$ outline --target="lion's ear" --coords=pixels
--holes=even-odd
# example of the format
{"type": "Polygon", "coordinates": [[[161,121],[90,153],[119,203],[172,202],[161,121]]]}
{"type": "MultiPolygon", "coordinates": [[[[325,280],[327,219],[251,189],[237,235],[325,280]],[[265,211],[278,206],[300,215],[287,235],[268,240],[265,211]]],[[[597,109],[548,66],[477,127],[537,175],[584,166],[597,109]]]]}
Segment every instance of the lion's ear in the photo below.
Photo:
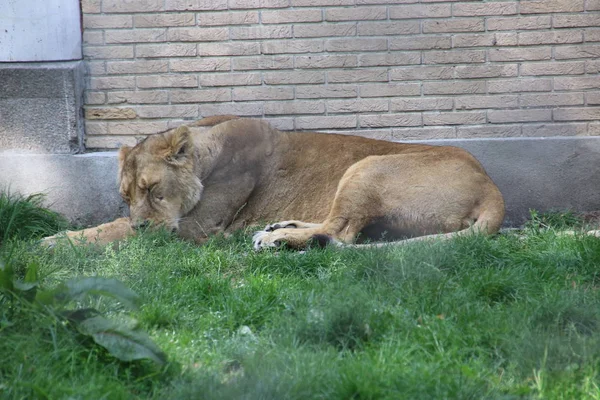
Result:
{"type": "Polygon", "coordinates": [[[168,139],[169,148],[165,157],[166,161],[172,163],[177,164],[183,162],[187,158],[190,146],[190,132],[188,126],[181,126],[172,133],[168,139]]]}
{"type": "Polygon", "coordinates": [[[119,170],[120,171],[122,170],[125,160],[129,154],[132,148],[128,146],[124,145],[119,150],[118,154],[119,170]]]}

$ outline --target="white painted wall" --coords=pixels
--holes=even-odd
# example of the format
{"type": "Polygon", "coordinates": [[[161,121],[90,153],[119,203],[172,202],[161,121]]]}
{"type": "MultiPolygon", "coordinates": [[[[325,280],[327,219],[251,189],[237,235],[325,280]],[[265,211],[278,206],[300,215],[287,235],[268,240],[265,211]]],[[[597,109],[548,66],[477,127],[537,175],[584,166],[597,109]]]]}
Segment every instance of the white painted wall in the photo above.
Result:
{"type": "Polygon", "coordinates": [[[79,0],[0,0],[0,62],[77,60],[82,58],[80,17],[79,0]]]}

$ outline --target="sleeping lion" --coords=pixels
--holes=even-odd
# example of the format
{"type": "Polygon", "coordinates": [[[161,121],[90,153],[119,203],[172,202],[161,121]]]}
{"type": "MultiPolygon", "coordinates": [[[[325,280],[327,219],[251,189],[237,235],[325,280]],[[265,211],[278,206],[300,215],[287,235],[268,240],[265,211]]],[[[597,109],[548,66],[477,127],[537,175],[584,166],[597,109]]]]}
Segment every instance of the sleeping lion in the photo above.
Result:
{"type": "MultiPolygon", "coordinates": [[[[473,233],[492,234],[498,231],[504,218],[504,203],[501,193],[477,160],[465,150],[456,147],[395,143],[353,136],[307,132],[282,132],[259,120],[225,116],[206,118],[191,124],[150,136],[134,147],[122,147],[119,152],[119,171],[120,193],[129,206],[130,216],[93,228],[67,233],[68,237],[103,244],[122,239],[144,226],[162,226],[174,231],[183,238],[201,243],[214,234],[225,233],[266,222],[272,222],[253,236],[254,249],[284,246],[300,250],[315,241],[319,244],[357,245],[357,241],[406,241],[428,238],[444,238],[473,233]]],[[[52,244],[63,235],[46,238],[46,244],[52,244]]]]}

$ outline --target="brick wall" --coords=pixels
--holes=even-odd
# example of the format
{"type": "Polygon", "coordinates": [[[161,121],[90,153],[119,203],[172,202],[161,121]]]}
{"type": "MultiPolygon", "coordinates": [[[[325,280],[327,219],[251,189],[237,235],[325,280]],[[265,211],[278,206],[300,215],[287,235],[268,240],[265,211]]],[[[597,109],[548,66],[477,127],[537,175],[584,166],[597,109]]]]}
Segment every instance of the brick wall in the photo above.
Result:
{"type": "Polygon", "coordinates": [[[539,0],[517,1],[387,0],[82,0],[84,51],[88,69],[88,85],[85,97],[87,148],[114,148],[121,144],[135,144],[137,138],[204,116],[226,113],[265,117],[281,129],[307,129],[348,132],[384,139],[471,138],[494,137],[600,135],[600,0],[539,0]]]}

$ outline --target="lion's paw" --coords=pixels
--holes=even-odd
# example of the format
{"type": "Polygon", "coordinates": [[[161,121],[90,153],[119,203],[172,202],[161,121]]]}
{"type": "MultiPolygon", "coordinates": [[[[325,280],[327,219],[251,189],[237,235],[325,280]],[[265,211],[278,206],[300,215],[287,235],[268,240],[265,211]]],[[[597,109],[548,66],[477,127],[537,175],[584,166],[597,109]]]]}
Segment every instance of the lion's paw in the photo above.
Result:
{"type": "Polygon", "coordinates": [[[253,248],[257,251],[270,248],[280,248],[284,243],[280,240],[279,235],[272,233],[274,231],[267,231],[266,229],[263,231],[257,231],[253,236],[253,248]]]}
{"type": "Polygon", "coordinates": [[[295,222],[291,221],[283,221],[276,223],[272,224],[268,224],[264,229],[265,232],[272,232],[276,230],[285,228],[286,229],[290,229],[297,228],[297,224],[295,222]]]}

